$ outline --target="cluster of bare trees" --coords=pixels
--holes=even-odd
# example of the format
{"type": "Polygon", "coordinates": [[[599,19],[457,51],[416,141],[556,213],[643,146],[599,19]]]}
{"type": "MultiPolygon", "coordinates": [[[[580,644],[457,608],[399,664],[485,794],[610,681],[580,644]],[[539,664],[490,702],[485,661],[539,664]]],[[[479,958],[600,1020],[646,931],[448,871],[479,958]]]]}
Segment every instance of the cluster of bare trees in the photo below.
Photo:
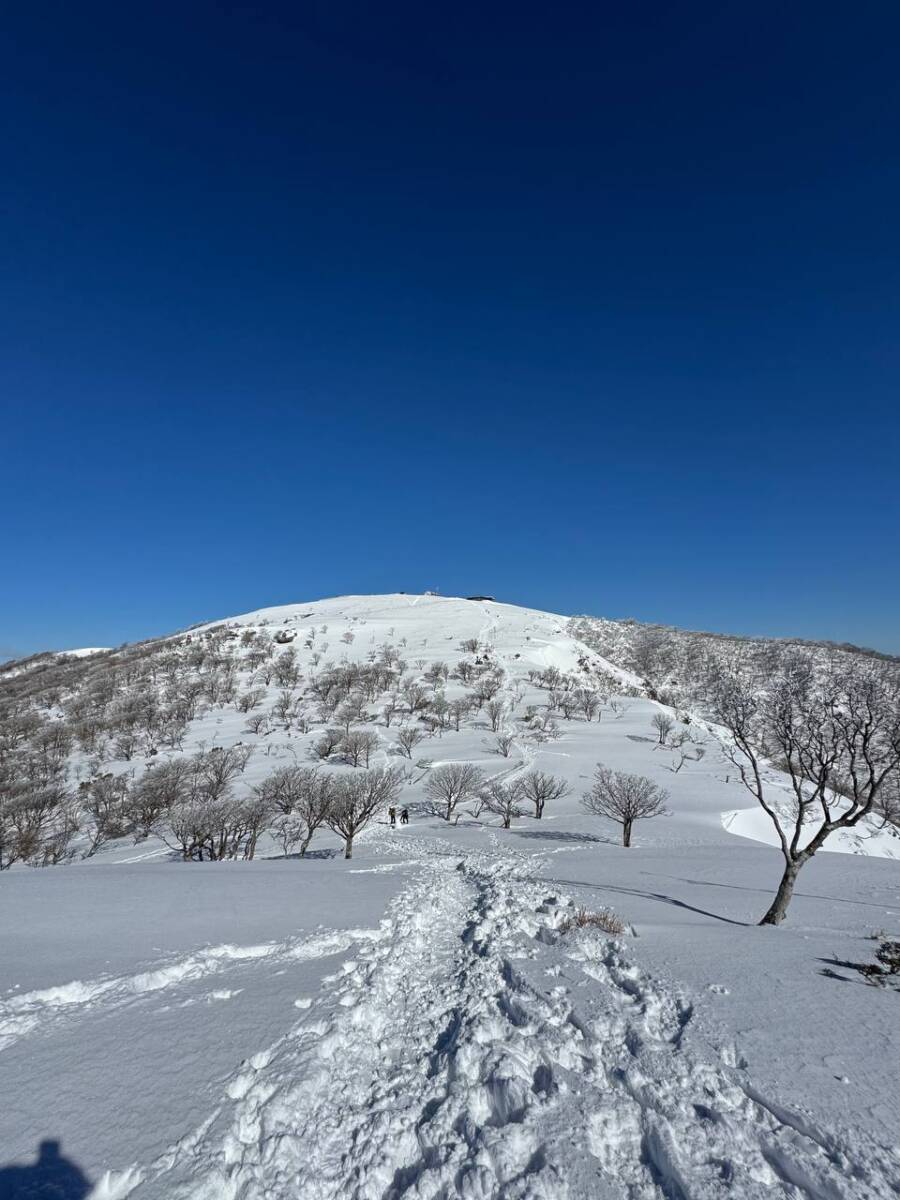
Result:
{"type": "MultiPolygon", "coordinates": [[[[260,835],[267,830],[279,841],[286,855],[298,847],[302,857],[319,827],[327,826],[344,838],[345,856],[351,858],[354,837],[372,818],[396,800],[406,780],[400,768],[380,768],[345,774],[322,774],[317,769],[292,766],[278,768],[255,786],[236,788],[252,753],[251,748],[238,745],[181,757],[153,765],[134,782],[128,775],[105,774],[81,785],[77,812],[73,805],[68,811],[69,839],[80,830],[88,835],[83,855],[88,857],[111,838],[133,836],[136,840],[154,833],[189,862],[254,857],[260,835]]],[[[32,861],[31,843],[21,838],[22,821],[13,826],[18,838],[3,837],[3,867],[18,861],[32,861]]],[[[46,823],[55,806],[45,806],[40,815],[46,823]]]]}
{"type": "Polygon", "coordinates": [[[509,828],[512,819],[522,815],[522,803],[532,805],[535,818],[542,818],[547,803],[563,798],[570,791],[564,780],[534,769],[523,776],[508,777],[498,776],[487,778],[481,770],[471,763],[449,763],[435,768],[429,772],[424,785],[425,796],[432,802],[432,811],[448,821],[458,819],[460,806],[469,801],[473,802],[473,815],[477,818],[483,810],[501,816],[503,828],[509,828]]]}
{"type": "MultiPolygon", "coordinates": [[[[458,730],[475,716],[494,733],[492,746],[503,758],[511,755],[518,735],[537,740],[557,736],[555,716],[599,718],[602,695],[552,667],[537,681],[548,690],[547,708],[530,707],[521,719],[514,716],[521,689],[509,686],[490,649],[472,638],[461,644],[464,655],[453,668],[445,662],[417,660],[414,675],[396,647],[385,643],[368,651],[363,662],[325,662],[327,626],[307,631],[304,644],[311,652],[308,679],[301,673],[293,630],[242,629],[224,624],[165,640],[128,646],[86,660],[42,658],[21,674],[0,682],[0,865],[61,863],[77,853],[92,854],[113,837],[159,833],[188,860],[253,856],[261,828],[271,827],[283,846],[305,845],[304,811],[271,810],[270,794],[234,784],[245,749],[184,751],[191,725],[211,712],[231,707],[245,719],[244,730],[266,754],[276,745],[275,732],[287,738],[321,727],[308,752],[320,762],[370,771],[380,740],[377,723],[392,731],[388,748],[410,761],[425,739],[458,730]],[[448,699],[444,690],[451,680],[463,685],[464,693],[448,699]],[[525,728],[516,734],[514,719],[525,728]]],[[[499,811],[504,821],[510,819],[516,802],[541,803],[524,794],[525,781],[511,786],[499,811]]],[[[497,784],[484,799],[480,783],[478,802],[490,812],[498,802],[497,784]]],[[[306,783],[304,795],[327,786],[306,783]]]]}
{"type": "Polygon", "coordinates": [[[711,696],[723,666],[758,687],[765,687],[766,681],[779,674],[786,662],[798,655],[809,659],[817,670],[826,674],[855,666],[885,668],[890,672],[900,672],[900,658],[850,645],[787,639],[752,638],[684,630],[669,626],[579,616],[569,621],[568,632],[608,660],[635,673],[644,681],[644,691],[671,706],[701,705],[711,696]]]}

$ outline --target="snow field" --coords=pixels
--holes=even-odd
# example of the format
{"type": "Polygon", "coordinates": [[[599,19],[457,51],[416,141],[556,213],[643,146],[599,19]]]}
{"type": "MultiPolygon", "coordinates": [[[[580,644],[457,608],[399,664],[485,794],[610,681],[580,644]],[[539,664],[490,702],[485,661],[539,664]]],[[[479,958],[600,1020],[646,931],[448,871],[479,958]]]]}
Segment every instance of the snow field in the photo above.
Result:
{"type": "MultiPolygon", "coordinates": [[[[598,721],[559,720],[559,737],[539,742],[508,711],[503,730],[514,735],[509,759],[499,755],[483,713],[420,744],[402,801],[413,814],[408,830],[373,824],[358,838],[353,862],[342,862],[336,837],[318,833],[312,860],[180,864],[158,840],[115,842],[73,867],[3,873],[8,922],[0,952],[0,1058],[16,1085],[16,1103],[0,1114],[0,1140],[22,1161],[40,1136],[61,1136],[95,1181],[92,1200],[273,1198],[588,1200],[877,1200],[900,1192],[900,1157],[895,1143],[897,1038],[893,995],[867,987],[845,968],[871,951],[865,935],[896,924],[900,911],[894,840],[863,835],[805,870],[788,925],[773,933],[752,926],[770,897],[779,864],[748,796],[729,773],[708,727],[693,726],[707,754],[674,773],[671,754],[656,747],[650,722],[659,705],[633,696],[598,721]],[[463,803],[456,826],[432,817],[420,789],[428,769],[459,760],[477,763],[488,775],[508,779],[533,767],[563,776],[572,791],[539,821],[523,815],[505,832],[463,803]],[[670,815],[637,826],[632,850],[620,848],[617,827],[584,814],[578,803],[597,762],[649,776],[670,792],[670,815]],[[641,936],[615,940],[592,930],[559,932],[573,905],[608,904],[641,936]]],[[[328,659],[362,662],[385,641],[400,646],[414,676],[439,659],[453,668],[468,637],[487,647],[510,710],[545,704],[547,693],[528,680],[529,669],[617,671],[566,633],[565,618],[510,606],[431,597],[352,597],[248,614],[228,625],[291,631],[305,679],[312,666],[303,631],[328,625],[328,659]]],[[[305,761],[321,726],[253,739],[238,711],[221,706],[192,721],[183,749],[256,741],[243,786],[251,786],[279,764],[305,761]]],[[[380,740],[372,765],[397,763],[396,729],[368,720],[380,740]]],[[[281,855],[274,840],[262,839],[257,858],[281,855]]],[[[464,690],[450,678],[447,699],[464,690]]]]}
{"type": "Polygon", "coordinates": [[[324,984],[313,1005],[285,1036],[241,1065],[223,1088],[222,1102],[201,1126],[146,1167],[136,1165],[103,1181],[108,1194],[201,1200],[300,1195],[315,1200],[409,1200],[627,1197],[631,1200],[800,1197],[867,1200],[895,1195],[900,1179],[897,1160],[865,1136],[836,1133],[760,1094],[739,1062],[704,1059],[685,1043],[695,1010],[689,997],[654,980],[633,960],[631,943],[586,930],[561,935],[558,928],[573,902],[550,891],[536,873],[542,857],[495,847],[460,858],[439,839],[410,838],[404,846],[423,860],[413,881],[398,893],[379,929],[324,984]]]}

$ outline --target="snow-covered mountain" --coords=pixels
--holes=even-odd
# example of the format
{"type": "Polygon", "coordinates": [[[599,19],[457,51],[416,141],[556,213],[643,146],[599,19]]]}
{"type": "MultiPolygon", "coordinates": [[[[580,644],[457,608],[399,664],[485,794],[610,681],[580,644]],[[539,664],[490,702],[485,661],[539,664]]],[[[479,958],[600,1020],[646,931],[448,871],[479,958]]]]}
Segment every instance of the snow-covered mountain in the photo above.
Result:
{"type": "Polygon", "coordinates": [[[10,798],[2,834],[4,911],[0,942],[0,1046],[18,1095],[0,1116],[0,1142],[23,1161],[39,1137],[58,1137],[100,1196],[173,1197],[888,1197],[900,1186],[894,1139],[897,1041],[893,994],[867,985],[852,966],[871,957],[873,930],[896,931],[900,901],[896,835],[870,823],[850,832],[805,869],[788,925],[774,932],[754,926],[780,874],[773,833],[725,758],[712,726],[660,683],[633,649],[601,624],[488,601],[398,594],[346,597],[260,610],[117,650],[36,658],[0,672],[0,779],[10,798]],[[378,808],[344,860],[342,830],[319,826],[301,859],[304,831],[278,798],[313,779],[350,793],[362,779],[387,781],[400,825],[378,808]],[[581,806],[597,764],[644,777],[666,793],[664,814],[635,824],[632,847],[622,848],[620,827],[581,806]],[[448,800],[435,785],[451,766],[472,768],[481,785],[448,800]],[[516,788],[538,771],[558,785],[543,814],[516,788]],[[680,745],[661,745],[653,720],[671,716],[680,745]],[[24,863],[60,863],[54,870],[27,870],[24,863]]]}

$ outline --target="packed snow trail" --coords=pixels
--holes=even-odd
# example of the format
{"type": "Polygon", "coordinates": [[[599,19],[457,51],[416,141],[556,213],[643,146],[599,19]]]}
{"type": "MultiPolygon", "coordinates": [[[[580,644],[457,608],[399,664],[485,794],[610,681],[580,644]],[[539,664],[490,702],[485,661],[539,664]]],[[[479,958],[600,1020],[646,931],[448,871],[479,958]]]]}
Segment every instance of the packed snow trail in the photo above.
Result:
{"type": "Polygon", "coordinates": [[[196,1130],[150,1165],[100,1182],[95,1197],[181,1200],[451,1200],[712,1200],[729,1196],[747,1200],[886,1200],[900,1192],[900,1166],[895,1154],[857,1134],[847,1138],[822,1129],[757,1093],[740,1067],[699,1058],[685,1044],[693,1010],[688,998],[650,979],[631,960],[626,945],[591,928],[562,934],[560,927],[572,904],[536,878],[540,857],[496,848],[459,857],[443,840],[404,838],[402,846],[418,858],[418,873],[393,902],[380,927],[324,986],[319,999],[284,1037],[243,1064],[227,1084],[221,1106],[196,1130]]]}

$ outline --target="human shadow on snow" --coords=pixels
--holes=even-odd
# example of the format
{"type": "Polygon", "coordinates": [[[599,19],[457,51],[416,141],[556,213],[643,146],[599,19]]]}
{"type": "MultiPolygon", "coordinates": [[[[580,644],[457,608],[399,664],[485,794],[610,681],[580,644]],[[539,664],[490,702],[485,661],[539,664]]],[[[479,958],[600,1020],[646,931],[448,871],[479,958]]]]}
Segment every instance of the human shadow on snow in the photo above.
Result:
{"type": "Polygon", "coordinates": [[[36,1161],[27,1165],[13,1163],[0,1168],[0,1200],[85,1200],[92,1188],[91,1182],[77,1164],[61,1154],[59,1140],[49,1139],[40,1142],[36,1161]]]}

